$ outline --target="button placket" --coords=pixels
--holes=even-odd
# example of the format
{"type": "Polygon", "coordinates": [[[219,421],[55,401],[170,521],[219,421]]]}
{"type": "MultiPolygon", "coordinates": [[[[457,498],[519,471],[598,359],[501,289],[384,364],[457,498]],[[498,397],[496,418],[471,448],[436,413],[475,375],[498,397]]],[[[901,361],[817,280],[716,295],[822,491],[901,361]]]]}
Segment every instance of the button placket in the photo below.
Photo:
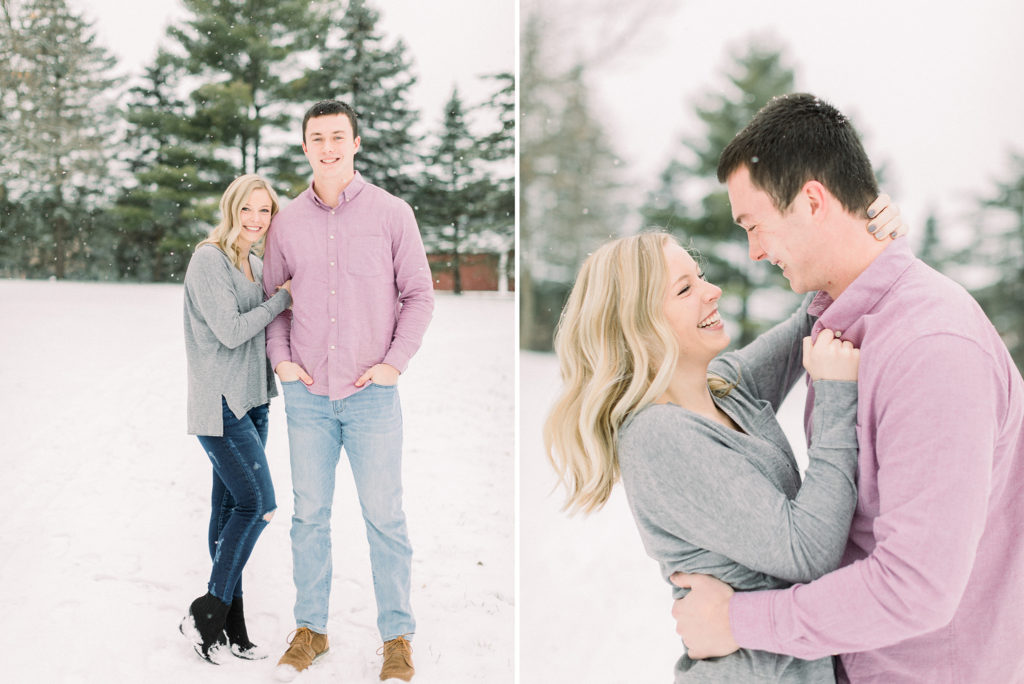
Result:
{"type": "Polygon", "coordinates": [[[336,323],[340,313],[339,293],[340,287],[340,281],[338,269],[336,265],[339,260],[340,241],[337,237],[339,229],[340,219],[336,209],[332,209],[327,217],[328,231],[327,253],[325,257],[327,262],[327,280],[329,287],[329,298],[327,315],[329,319],[328,332],[328,368],[334,365],[334,357],[339,345],[339,332],[336,323]]]}

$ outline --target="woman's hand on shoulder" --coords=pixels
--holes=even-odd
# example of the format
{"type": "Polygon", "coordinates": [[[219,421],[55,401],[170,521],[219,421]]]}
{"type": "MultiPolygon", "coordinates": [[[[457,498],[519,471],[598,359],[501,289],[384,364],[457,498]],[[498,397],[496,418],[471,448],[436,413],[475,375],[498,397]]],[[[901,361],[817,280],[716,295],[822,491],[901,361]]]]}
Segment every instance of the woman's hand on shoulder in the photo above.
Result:
{"type": "Polygon", "coordinates": [[[858,376],[860,350],[856,349],[851,342],[840,340],[841,333],[835,333],[829,329],[823,329],[812,343],[810,336],[803,339],[803,365],[814,381],[821,380],[856,381],[858,376]]]}
{"type": "Polygon", "coordinates": [[[888,194],[882,193],[868,207],[868,216],[869,220],[866,225],[867,231],[873,235],[877,241],[882,241],[888,239],[896,239],[908,233],[908,227],[901,217],[899,206],[893,202],[888,194]]]}

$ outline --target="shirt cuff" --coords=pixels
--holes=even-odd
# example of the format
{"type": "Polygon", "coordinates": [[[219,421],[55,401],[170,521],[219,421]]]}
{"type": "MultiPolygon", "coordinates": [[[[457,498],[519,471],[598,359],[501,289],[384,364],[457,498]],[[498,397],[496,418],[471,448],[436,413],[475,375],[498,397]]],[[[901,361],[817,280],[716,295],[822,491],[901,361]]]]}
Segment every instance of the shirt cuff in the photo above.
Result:
{"type": "Polygon", "coordinates": [[[737,592],[730,598],[729,609],[730,628],[735,641],[741,648],[773,651],[774,641],[771,628],[771,613],[772,599],[776,591],[758,591],[756,592],[737,592]]]}
{"type": "Polygon", "coordinates": [[[282,349],[282,345],[267,343],[267,355],[271,363],[271,370],[276,372],[276,368],[281,362],[290,361],[290,351],[286,346],[282,349]]]}

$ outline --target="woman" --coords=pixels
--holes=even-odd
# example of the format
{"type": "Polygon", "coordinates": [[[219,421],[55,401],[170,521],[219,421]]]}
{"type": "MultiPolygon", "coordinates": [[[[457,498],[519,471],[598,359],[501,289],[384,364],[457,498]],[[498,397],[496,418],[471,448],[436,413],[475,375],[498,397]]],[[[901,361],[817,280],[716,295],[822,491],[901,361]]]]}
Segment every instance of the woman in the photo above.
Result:
{"type": "Polygon", "coordinates": [[[179,629],[193,642],[196,653],[211,663],[219,645],[228,643],[233,654],[246,660],[266,657],[248,638],[244,617],[241,574],[256,541],[277,508],[264,448],[267,440],[269,399],[278,393],[265,351],[264,328],[291,303],[290,280],[265,302],[262,284],[262,241],[279,206],[276,194],[265,179],[250,173],[234,180],[220,199],[221,221],[193,253],[185,277],[184,327],[188,367],[188,432],[197,436],[213,466],[212,508],[208,535],[212,566],[207,593],[193,601],[179,629]]]}
{"type": "MultiPolygon", "coordinates": [[[[813,579],[838,566],[855,504],[857,374],[858,352],[825,330],[811,346],[807,300],[793,316],[741,350],[719,356],[729,342],[716,306],[722,290],[704,280],[694,259],[667,233],[648,233],[607,243],[584,262],[560,322],[556,343],[565,389],[544,426],[548,455],[570,493],[566,507],[590,512],[603,505],[620,474],[647,552],[658,561],[665,581],[676,571],[712,574],[740,590],[775,588],[813,579]],[[802,362],[814,382],[813,435],[806,478],[802,486],[793,453],[773,413],[802,373],[802,362]]],[[[696,661],[683,655],[676,664],[675,682],[835,681],[831,658],[805,662],[788,656],[742,650],[724,658],[696,661]]]]}

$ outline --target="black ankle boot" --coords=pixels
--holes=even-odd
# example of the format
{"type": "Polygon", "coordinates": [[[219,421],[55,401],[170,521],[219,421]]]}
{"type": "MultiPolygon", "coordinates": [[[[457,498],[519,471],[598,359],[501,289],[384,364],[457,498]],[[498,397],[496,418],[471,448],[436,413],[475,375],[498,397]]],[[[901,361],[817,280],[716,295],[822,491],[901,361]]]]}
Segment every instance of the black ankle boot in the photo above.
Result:
{"type": "Polygon", "coordinates": [[[232,654],[243,659],[253,660],[266,658],[267,654],[249,640],[245,623],[243,601],[242,596],[233,599],[229,610],[227,614],[224,629],[232,654]]]}
{"type": "Polygon", "coordinates": [[[183,619],[179,627],[180,631],[193,642],[196,653],[209,662],[215,662],[211,657],[211,648],[217,644],[218,638],[223,632],[229,606],[208,592],[207,594],[194,600],[190,606],[188,615],[183,619]]]}

